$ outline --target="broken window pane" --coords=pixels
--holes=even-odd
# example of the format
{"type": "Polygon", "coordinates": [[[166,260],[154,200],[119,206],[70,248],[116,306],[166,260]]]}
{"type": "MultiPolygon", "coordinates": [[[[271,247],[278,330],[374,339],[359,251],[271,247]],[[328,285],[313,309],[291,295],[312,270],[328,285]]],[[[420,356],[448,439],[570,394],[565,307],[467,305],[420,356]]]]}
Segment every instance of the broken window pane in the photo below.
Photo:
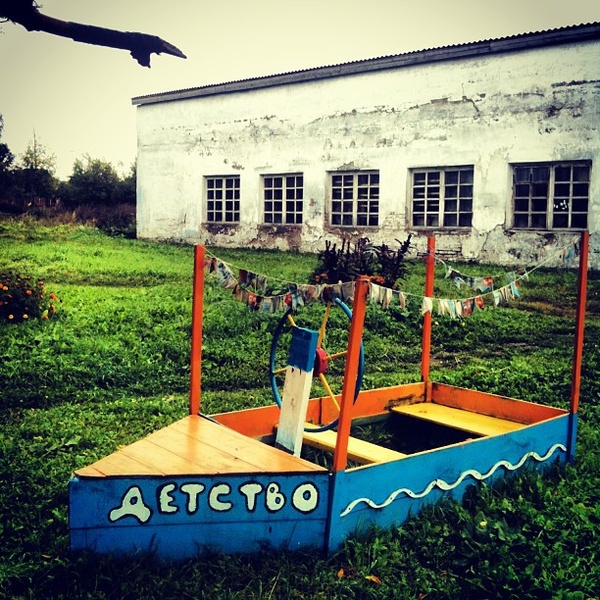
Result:
{"type": "Polygon", "coordinates": [[[514,179],[514,227],[545,228],[549,227],[562,228],[579,228],[587,226],[587,218],[589,191],[589,164],[578,163],[547,164],[513,167],[514,179]],[[527,190],[525,185],[519,182],[525,171],[530,171],[530,183],[527,190]],[[523,220],[526,215],[529,223],[523,226],[523,220]],[[548,184],[553,180],[553,186],[548,184]]]}

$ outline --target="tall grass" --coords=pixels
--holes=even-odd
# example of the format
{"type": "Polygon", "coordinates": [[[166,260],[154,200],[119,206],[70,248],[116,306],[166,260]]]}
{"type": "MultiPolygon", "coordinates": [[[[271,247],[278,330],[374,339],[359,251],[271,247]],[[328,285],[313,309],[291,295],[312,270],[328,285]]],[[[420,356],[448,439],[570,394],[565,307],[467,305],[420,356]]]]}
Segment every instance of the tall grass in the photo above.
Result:
{"type": "MultiPolygon", "coordinates": [[[[597,306],[600,283],[591,275],[581,403],[581,422],[576,465],[544,475],[526,473],[495,486],[474,489],[462,504],[446,503],[430,508],[393,531],[363,531],[334,556],[265,552],[252,556],[211,556],[178,564],[160,564],[145,556],[122,560],[87,555],[71,557],[68,550],[67,483],[73,471],[187,414],[192,260],[192,248],[109,237],[90,227],[46,225],[32,221],[0,221],[0,266],[40,277],[60,299],[55,319],[0,326],[0,595],[9,598],[578,598],[597,598],[600,592],[600,331],[597,306]]],[[[523,299],[507,308],[487,309],[462,322],[434,317],[432,368],[436,379],[520,398],[566,407],[569,389],[575,277],[574,272],[541,271],[523,286],[523,299]]],[[[209,278],[206,291],[202,411],[209,413],[271,403],[267,374],[268,348],[279,315],[254,315],[209,278]]],[[[365,386],[372,387],[419,379],[420,321],[416,304],[405,316],[397,306],[387,312],[369,306],[365,335],[366,365],[365,386]]],[[[229,263],[285,280],[306,281],[315,264],[315,256],[263,251],[210,249],[229,263]]],[[[411,264],[405,287],[417,295],[423,287],[423,265],[411,264]]],[[[448,297],[457,293],[441,273],[437,288],[448,297]]],[[[319,306],[298,314],[298,320],[319,321],[319,306]]],[[[479,273],[483,267],[463,265],[461,269],[479,273]]]]}

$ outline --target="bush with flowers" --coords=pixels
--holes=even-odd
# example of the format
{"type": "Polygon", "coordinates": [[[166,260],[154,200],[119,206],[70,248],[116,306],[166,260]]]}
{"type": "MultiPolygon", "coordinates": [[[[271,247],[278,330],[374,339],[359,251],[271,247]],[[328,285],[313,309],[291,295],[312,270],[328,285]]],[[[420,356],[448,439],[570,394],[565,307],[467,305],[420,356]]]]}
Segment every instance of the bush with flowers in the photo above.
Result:
{"type": "Polygon", "coordinates": [[[11,272],[0,273],[0,322],[17,323],[36,318],[47,319],[54,315],[56,311],[55,303],[58,299],[53,293],[47,293],[44,281],[25,275],[21,275],[11,272]]]}

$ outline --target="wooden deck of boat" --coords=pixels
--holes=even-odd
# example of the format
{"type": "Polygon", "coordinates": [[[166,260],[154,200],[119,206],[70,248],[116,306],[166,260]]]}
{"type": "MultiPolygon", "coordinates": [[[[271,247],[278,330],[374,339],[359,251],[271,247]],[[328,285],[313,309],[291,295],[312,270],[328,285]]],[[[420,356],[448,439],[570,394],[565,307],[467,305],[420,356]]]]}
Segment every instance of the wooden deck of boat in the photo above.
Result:
{"type": "Polygon", "coordinates": [[[200,475],[281,472],[309,472],[326,470],[321,467],[237,432],[230,428],[203,417],[194,415],[186,417],[130,445],[124,447],[91,465],[77,470],[74,475],[83,477],[135,476],[200,475]]]}
{"type": "MultiPolygon", "coordinates": [[[[231,420],[231,427],[212,419],[200,416],[188,416],[134,443],[119,449],[112,454],[75,472],[78,477],[209,475],[255,473],[295,473],[321,471],[325,468],[259,441],[241,427],[240,432],[230,428],[237,425],[231,420]]],[[[482,437],[506,434],[531,424],[565,414],[563,410],[434,383],[435,401],[386,406],[385,410],[397,415],[425,420],[482,437]],[[479,409],[483,406],[487,414],[480,414],[479,409]]],[[[351,460],[364,464],[387,462],[405,458],[404,454],[351,437],[348,442],[348,455],[351,460]]],[[[331,452],[335,450],[336,432],[315,433],[304,431],[304,443],[331,452]]],[[[239,422],[255,424],[262,419],[253,411],[270,409],[252,409],[252,416],[238,414],[239,422]]],[[[374,410],[379,411],[389,399],[385,396],[374,410]]],[[[262,425],[258,429],[267,431],[262,425]]]]}

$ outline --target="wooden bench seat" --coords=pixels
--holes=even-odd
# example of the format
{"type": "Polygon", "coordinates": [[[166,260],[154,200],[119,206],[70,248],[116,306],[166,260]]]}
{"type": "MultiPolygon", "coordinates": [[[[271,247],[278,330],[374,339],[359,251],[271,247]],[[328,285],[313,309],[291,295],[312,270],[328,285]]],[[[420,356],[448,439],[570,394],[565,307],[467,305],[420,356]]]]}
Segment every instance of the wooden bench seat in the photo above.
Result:
{"type": "Polygon", "coordinates": [[[525,426],[524,424],[451,407],[429,402],[408,405],[391,407],[391,411],[397,414],[405,415],[425,420],[480,436],[489,436],[502,434],[517,430],[525,426]]]}
{"type": "MultiPolygon", "coordinates": [[[[348,444],[348,458],[356,462],[363,464],[386,462],[397,460],[405,457],[408,455],[362,440],[357,438],[349,437],[348,444]]],[[[333,430],[329,430],[321,432],[313,432],[305,430],[303,436],[303,442],[312,447],[331,452],[335,449],[337,437],[337,433],[333,430]]],[[[313,424],[307,423],[306,428],[315,427],[313,424]]]]}

